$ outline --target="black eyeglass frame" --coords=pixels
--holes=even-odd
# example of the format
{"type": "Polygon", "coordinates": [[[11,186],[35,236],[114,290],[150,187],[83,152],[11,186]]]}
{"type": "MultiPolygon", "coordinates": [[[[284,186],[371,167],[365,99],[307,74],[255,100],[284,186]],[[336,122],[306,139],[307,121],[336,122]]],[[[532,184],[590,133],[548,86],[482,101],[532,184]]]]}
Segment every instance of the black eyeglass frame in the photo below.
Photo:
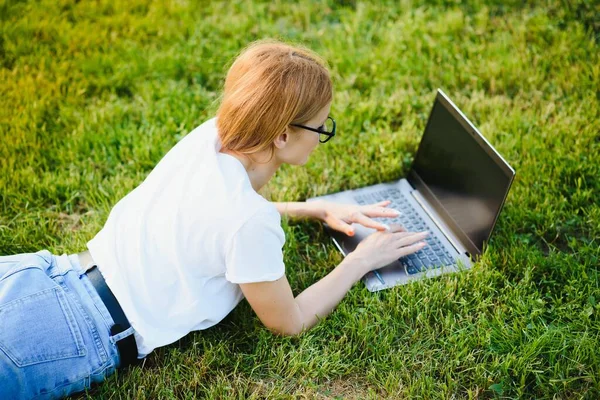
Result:
{"type": "Polygon", "coordinates": [[[330,119],[332,121],[333,125],[331,132],[325,131],[321,129],[317,128],[314,128],[302,125],[296,124],[289,124],[292,126],[301,128],[327,136],[326,140],[322,140],[320,136],[319,138],[319,142],[321,143],[325,143],[330,140],[334,135],[335,137],[336,127],[336,123],[334,119],[330,116],[326,119],[330,119]]]}

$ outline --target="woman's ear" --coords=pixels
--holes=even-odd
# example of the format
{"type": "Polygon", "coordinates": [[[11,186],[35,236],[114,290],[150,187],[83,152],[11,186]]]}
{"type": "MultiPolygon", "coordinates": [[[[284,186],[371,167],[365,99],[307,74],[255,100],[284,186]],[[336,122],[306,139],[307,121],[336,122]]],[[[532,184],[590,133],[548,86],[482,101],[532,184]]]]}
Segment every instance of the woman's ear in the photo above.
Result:
{"type": "Polygon", "coordinates": [[[290,139],[290,134],[289,129],[290,128],[286,127],[286,130],[281,134],[276,137],[274,141],[274,144],[276,148],[281,149],[285,148],[290,139]]]}

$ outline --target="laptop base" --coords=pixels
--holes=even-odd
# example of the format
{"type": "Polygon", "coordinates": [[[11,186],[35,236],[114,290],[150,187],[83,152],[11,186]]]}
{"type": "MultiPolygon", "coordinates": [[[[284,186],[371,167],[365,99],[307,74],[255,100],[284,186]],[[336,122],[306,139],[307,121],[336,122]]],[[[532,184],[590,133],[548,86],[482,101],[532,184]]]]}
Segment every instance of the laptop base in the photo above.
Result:
{"type": "MultiPolygon", "coordinates": [[[[433,268],[413,269],[407,263],[407,257],[365,275],[362,279],[368,290],[372,292],[411,282],[418,279],[429,278],[470,268],[473,263],[465,250],[444,235],[443,230],[448,234],[446,229],[439,221],[434,222],[429,213],[436,215],[429,209],[424,209],[422,204],[426,206],[422,198],[406,179],[402,179],[396,182],[379,184],[354,190],[350,190],[309,199],[307,201],[323,200],[346,204],[359,204],[356,198],[372,197],[374,202],[385,200],[393,200],[392,195],[386,197],[384,193],[393,193],[399,191],[410,206],[410,211],[404,211],[397,222],[405,226],[410,226],[412,220],[418,218],[425,222],[426,230],[431,231],[430,238],[437,237],[443,252],[451,258],[449,263],[441,263],[433,268]]],[[[355,235],[351,237],[327,227],[328,231],[337,247],[344,256],[352,252],[365,237],[376,231],[354,223],[355,235]]],[[[386,223],[391,224],[393,220],[385,219],[376,219],[386,223]]]]}

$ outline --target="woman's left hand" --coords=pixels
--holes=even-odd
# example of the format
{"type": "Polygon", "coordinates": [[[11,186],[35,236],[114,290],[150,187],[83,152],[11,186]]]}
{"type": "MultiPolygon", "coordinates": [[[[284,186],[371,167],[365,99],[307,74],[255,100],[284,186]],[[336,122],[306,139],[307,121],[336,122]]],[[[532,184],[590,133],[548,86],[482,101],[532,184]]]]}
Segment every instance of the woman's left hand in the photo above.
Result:
{"type": "Polygon", "coordinates": [[[345,233],[350,236],[354,236],[354,229],[350,224],[355,223],[374,229],[381,231],[388,230],[388,226],[370,218],[394,218],[399,216],[401,212],[387,207],[391,202],[387,200],[369,205],[342,204],[323,201],[321,205],[322,213],[321,219],[333,229],[345,233]]]}

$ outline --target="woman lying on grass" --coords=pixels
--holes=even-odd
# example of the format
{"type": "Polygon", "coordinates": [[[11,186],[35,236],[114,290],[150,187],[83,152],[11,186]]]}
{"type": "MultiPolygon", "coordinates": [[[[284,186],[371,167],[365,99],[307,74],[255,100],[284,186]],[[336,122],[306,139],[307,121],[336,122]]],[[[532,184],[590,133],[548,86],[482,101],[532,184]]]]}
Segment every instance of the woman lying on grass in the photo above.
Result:
{"type": "Polygon", "coordinates": [[[218,323],[245,297],[264,325],[276,334],[297,335],[330,313],[352,286],[366,273],[423,247],[424,234],[404,232],[399,226],[388,229],[370,217],[397,217],[397,212],[387,208],[387,202],[364,206],[315,203],[270,203],[257,193],[283,164],[304,165],[319,142],[328,141],[335,133],[335,123],[329,114],[332,97],[332,81],[322,61],[313,52],[276,42],[257,42],[245,50],[233,64],[226,78],[223,99],[216,117],[195,129],[170,150],[143,182],[115,205],[103,229],[87,244],[88,251],[72,255],[55,256],[46,251],[0,258],[0,399],[57,398],[82,390],[150,353],[154,349],[176,341],[192,331],[206,329],[218,323]],[[354,222],[377,230],[325,277],[295,297],[286,278],[282,250],[285,239],[279,215],[317,218],[352,236],[354,222]]]}

